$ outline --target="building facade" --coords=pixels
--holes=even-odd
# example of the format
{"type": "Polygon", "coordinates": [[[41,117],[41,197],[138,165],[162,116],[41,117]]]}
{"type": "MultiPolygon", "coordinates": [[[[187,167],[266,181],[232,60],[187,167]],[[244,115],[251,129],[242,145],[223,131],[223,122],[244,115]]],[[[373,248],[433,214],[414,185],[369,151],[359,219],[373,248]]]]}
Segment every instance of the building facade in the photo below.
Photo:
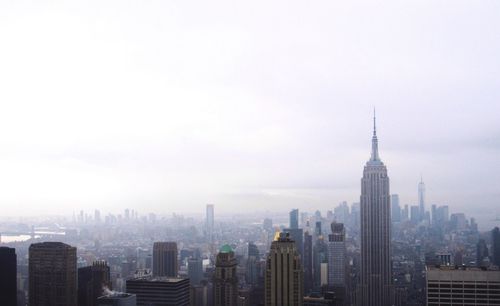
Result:
{"type": "Polygon", "coordinates": [[[97,298],[104,294],[105,289],[111,290],[112,288],[110,277],[110,268],[105,261],[96,261],[91,266],[83,267],[78,269],[78,306],[97,306],[97,298]]]}
{"type": "Polygon", "coordinates": [[[60,242],[44,242],[30,245],[29,250],[29,306],[77,306],[77,279],[76,256],[76,248],[60,242]]]}
{"type": "Polygon", "coordinates": [[[232,249],[229,245],[225,245],[220,248],[218,255],[217,253],[215,271],[213,280],[214,300],[214,306],[225,306],[236,305],[238,300],[238,278],[236,272],[238,262],[232,249]]]}
{"type": "Polygon", "coordinates": [[[127,293],[136,295],[137,302],[137,306],[190,306],[190,288],[188,279],[164,277],[141,277],[127,280],[126,283],[126,291],[127,293]]]}
{"type": "Polygon", "coordinates": [[[4,247],[0,247],[0,305],[9,306],[17,306],[17,262],[16,253],[14,248],[4,247]]]}
{"type": "Polygon", "coordinates": [[[280,233],[276,240],[272,242],[270,251],[267,257],[265,277],[265,306],[303,306],[303,271],[299,255],[294,242],[287,233],[280,233]]]}
{"type": "Polygon", "coordinates": [[[177,242],[155,242],[153,246],[153,276],[157,276],[162,277],[162,276],[175,278],[178,274],[178,261],[177,242]]]}
{"type": "Polygon", "coordinates": [[[473,267],[437,266],[427,266],[426,272],[427,306],[448,305],[475,305],[479,306],[486,305],[500,305],[500,270],[490,270],[473,267]]]}

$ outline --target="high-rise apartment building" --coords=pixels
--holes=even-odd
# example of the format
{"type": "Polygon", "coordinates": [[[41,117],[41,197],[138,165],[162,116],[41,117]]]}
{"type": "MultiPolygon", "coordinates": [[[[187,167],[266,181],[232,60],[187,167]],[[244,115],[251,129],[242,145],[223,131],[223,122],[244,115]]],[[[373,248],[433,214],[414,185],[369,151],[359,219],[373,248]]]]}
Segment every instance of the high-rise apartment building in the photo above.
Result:
{"type": "Polygon", "coordinates": [[[77,306],[77,279],[76,256],[76,248],[60,242],[44,242],[40,243],[31,244],[29,248],[29,306],[77,306]]]}
{"type": "Polygon", "coordinates": [[[290,237],[288,233],[280,233],[278,237],[272,242],[270,251],[267,257],[265,277],[265,306],[302,306],[303,300],[303,271],[299,255],[294,242],[290,237]]]}
{"type": "Polygon", "coordinates": [[[177,242],[155,242],[153,246],[153,276],[158,276],[177,277],[178,273],[178,259],[177,242]]]}
{"type": "Polygon", "coordinates": [[[238,279],[236,271],[237,265],[238,264],[233,251],[229,245],[223,245],[220,249],[216,259],[215,271],[213,280],[214,300],[214,306],[226,306],[237,305],[238,297],[238,279]]]}
{"type": "Polygon", "coordinates": [[[390,302],[392,282],[391,265],[391,232],[389,178],[387,174],[387,169],[379,157],[378,146],[378,142],[374,116],[374,127],[372,141],[371,157],[364,167],[363,177],[361,181],[361,282],[360,286],[361,294],[361,305],[366,306],[389,306],[390,302]]]}
{"type": "Polygon", "coordinates": [[[126,292],[132,294],[136,295],[137,301],[137,306],[190,306],[190,288],[188,279],[165,277],[140,277],[138,278],[128,279],[126,282],[126,292]]]}
{"type": "Polygon", "coordinates": [[[5,306],[17,306],[17,266],[16,253],[14,248],[4,247],[0,247],[0,305],[5,306]]]}
{"type": "Polygon", "coordinates": [[[427,306],[450,305],[500,305],[500,270],[490,270],[473,267],[439,266],[427,266],[426,272],[427,306]]]}
{"type": "Polygon", "coordinates": [[[78,306],[97,306],[97,298],[101,296],[105,293],[105,289],[111,290],[112,289],[110,277],[110,268],[105,261],[96,261],[91,266],[83,267],[78,269],[78,306]]]}
{"type": "Polygon", "coordinates": [[[207,241],[212,244],[214,240],[214,205],[212,204],[207,204],[206,209],[206,215],[205,228],[207,241]]]}

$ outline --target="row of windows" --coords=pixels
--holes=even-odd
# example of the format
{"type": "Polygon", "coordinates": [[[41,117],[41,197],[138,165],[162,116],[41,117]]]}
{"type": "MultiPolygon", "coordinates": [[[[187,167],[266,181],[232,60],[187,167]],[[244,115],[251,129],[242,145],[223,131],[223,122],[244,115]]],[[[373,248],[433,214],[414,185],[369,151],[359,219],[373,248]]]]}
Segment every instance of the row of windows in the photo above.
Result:
{"type": "Polygon", "coordinates": [[[431,284],[431,283],[427,285],[430,288],[475,288],[488,289],[486,288],[493,289],[500,289],[500,284],[488,284],[490,285],[482,284],[475,285],[473,284],[459,284],[455,283],[451,284],[447,283],[448,284],[431,284]]]}

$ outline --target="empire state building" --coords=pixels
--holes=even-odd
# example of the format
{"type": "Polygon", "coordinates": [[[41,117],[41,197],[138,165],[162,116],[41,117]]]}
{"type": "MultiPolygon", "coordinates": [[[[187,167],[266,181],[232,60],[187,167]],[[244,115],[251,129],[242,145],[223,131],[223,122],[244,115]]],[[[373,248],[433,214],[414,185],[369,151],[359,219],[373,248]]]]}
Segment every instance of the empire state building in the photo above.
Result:
{"type": "Polygon", "coordinates": [[[390,249],[391,235],[390,204],[389,179],[386,167],[379,157],[378,150],[378,141],[376,133],[375,116],[373,133],[371,157],[364,167],[363,176],[361,183],[360,211],[361,215],[361,268],[360,305],[367,306],[387,306],[391,305],[391,289],[392,285],[391,276],[391,253],[390,249]]]}

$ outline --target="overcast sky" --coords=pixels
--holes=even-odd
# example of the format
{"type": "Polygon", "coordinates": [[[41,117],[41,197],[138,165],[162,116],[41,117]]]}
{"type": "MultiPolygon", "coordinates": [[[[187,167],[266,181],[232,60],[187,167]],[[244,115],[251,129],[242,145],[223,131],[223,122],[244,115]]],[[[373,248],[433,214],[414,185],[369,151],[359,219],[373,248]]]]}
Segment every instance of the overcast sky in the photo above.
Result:
{"type": "Polygon", "coordinates": [[[265,210],[285,211],[295,206],[303,210],[330,209],[342,201],[358,202],[363,164],[369,159],[373,106],[377,108],[380,155],[388,168],[392,193],[399,193],[402,204],[416,204],[418,182],[422,173],[426,185],[428,203],[447,204],[452,211],[461,211],[485,221],[500,213],[500,1],[171,1],[97,1],[0,1],[0,213],[7,215],[52,214],[70,213],[79,209],[117,211],[126,207],[161,213],[203,212],[206,203],[215,203],[217,212],[265,210]]]}

